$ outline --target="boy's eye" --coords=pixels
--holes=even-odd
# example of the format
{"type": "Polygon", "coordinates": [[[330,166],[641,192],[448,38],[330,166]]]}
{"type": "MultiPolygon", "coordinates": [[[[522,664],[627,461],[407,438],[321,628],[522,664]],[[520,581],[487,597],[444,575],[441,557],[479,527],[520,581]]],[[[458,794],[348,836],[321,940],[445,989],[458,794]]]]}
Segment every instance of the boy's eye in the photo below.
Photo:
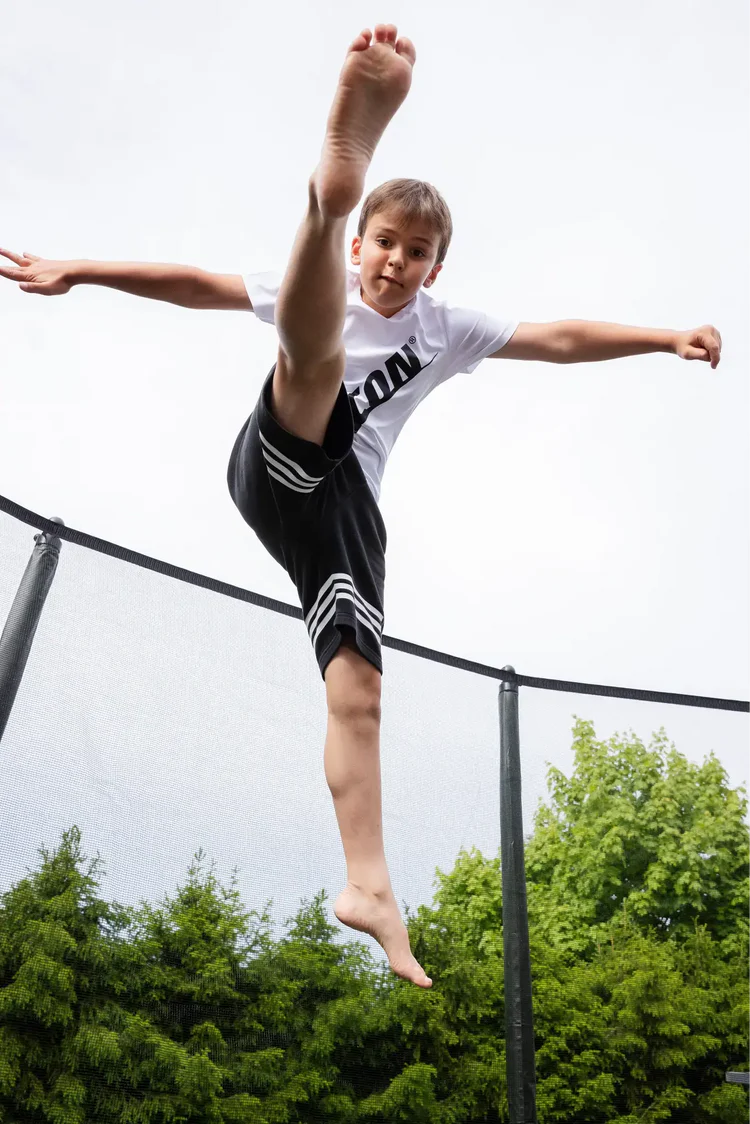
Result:
{"type": "MultiPolygon", "coordinates": [[[[376,242],[380,245],[388,245],[389,241],[386,237],[381,236],[376,238],[376,242]]],[[[425,252],[418,248],[414,248],[412,252],[423,257],[425,256],[425,252]]]]}

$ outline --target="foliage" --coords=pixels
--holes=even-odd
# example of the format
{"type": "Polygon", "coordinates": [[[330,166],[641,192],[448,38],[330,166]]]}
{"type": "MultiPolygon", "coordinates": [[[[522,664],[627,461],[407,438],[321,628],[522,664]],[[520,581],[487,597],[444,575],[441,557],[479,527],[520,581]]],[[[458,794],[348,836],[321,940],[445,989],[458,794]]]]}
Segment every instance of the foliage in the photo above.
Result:
{"type": "Polygon", "coordinates": [[[621,911],[642,927],[681,938],[692,932],[696,923],[704,926],[718,940],[747,940],[748,855],[747,804],[740,791],[729,789],[725,772],[713,753],[698,767],[668,744],[663,730],[654,735],[648,750],[637,737],[613,737],[607,744],[596,740],[592,724],[579,719],[574,728],[575,771],[569,779],[554,767],[547,772],[553,802],[538,809],[534,834],[526,850],[527,879],[535,891],[528,905],[545,936],[559,945],[587,955],[595,942],[607,939],[612,919],[621,911]]]}
{"type": "MultiPolygon", "coordinates": [[[[413,949],[436,984],[424,992],[388,974],[361,943],[336,944],[323,893],[301,906],[279,941],[273,938],[268,911],[247,911],[240,900],[235,873],[225,889],[199,850],[176,897],[126,910],[99,897],[101,859],[86,864],[78,828],[72,827],[53,854],[41,849],[41,866],[3,894],[0,910],[0,1121],[15,1124],[194,1124],[406,1122],[413,1124],[499,1124],[508,1120],[505,1078],[501,869],[499,859],[462,851],[449,874],[440,873],[433,905],[407,917],[413,949]]],[[[575,764],[571,777],[549,770],[550,803],[540,809],[526,849],[540,1124],[739,1123],[747,1119],[747,1091],[724,1081],[726,1069],[747,1069],[748,839],[742,790],[732,790],[713,755],[699,767],[689,763],[658,733],[648,750],[633,736],[598,743],[591,724],[578,720],[574,729],[575,764]]]]}

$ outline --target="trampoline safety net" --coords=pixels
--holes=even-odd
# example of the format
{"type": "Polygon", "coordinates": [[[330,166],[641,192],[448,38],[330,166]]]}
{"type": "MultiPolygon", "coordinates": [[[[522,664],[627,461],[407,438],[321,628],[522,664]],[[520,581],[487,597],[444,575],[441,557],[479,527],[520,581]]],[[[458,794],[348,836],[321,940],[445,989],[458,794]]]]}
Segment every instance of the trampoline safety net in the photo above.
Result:
{"type": "MultiPolygon", "coordinates": [[[[322,764],[326,716],[324,687],[301,621],[197,581],[180,580],[168,566],[140,564],[128,551],[106,552],[83,536],[64,541],[0,746],[2,785],[0,800],[0,1121],[430,1121],[507,1121],[501,906],[498,683],[491,678],[386,647],[381,751],[384,841],[394,892],[410,928],[413,950],[436,980],[430,992],[396,980],[377,941],[341,926],[331,908],[346,879],[343,851],[322,764]]],[[[0,508],[0,630],[8,617],[34,547],[35,526],[0,508]]],[[[570,765],[572,706],[564,702],[568,722],[555,745],[540,736],[523,756],[523,823],[530,834],[551,760],[570,765]]],[[[592,1086],[587,1099],[577,1087],[578,1121],[602,1120],[592,1086]]],[[[618,1083],[591,1063],[587,1081],[617,1100],[618,1083]]],[[[714,1085],[746,1110],[746,1087],[725,1082],[716,1068],[714,1085]]],[[[540,1097],[540,1119],[559,1120],[552,1092],[540,1097]]],[[[738,1039],[735,1054],[716,1064],[746,1069],[738,1039]]]]}

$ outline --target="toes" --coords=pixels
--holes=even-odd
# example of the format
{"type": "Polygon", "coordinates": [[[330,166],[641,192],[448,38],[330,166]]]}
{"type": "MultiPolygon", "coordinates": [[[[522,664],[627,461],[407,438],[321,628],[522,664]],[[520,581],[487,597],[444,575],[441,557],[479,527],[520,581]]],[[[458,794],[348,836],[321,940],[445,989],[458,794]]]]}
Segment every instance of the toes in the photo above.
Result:
{"type": "Polygon", "coordinates": [[[426,989],[432,987],[433,982],[431,978],[427,976],[422,967],[417,961],[411,959],[409,963],[395,963],[390,960],[390,966],[396,975],[408,981],[426,989]]]}
{"type": "Polygon", "coordinates": [[[375,42],[387,45],[395,46],[397,35],[397,26],[390,24],[378,24],[375,29],[375,42]]]}
{"type": "Polygon", "coordinates": [[[368,48],[372,39],[372,33],[370,29],[364,29],[355,39],[350,46],[349,51],[362,51],[368,48]]]}
{"type": "Polygon", "coordinates": [[[411,63],[413,65],[416,59],[416,53],[415,48],[411,40],[405,37],[400,37],[395,45],[396,53],[403,56],[408,59],[411,63]]]}

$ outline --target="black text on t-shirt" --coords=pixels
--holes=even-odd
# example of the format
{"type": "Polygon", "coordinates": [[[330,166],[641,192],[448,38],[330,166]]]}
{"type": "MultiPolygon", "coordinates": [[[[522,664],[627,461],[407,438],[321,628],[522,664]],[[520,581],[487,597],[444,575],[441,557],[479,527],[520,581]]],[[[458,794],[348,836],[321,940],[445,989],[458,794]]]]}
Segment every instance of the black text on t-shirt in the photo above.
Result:
{"type": "Polygon", "coordinates": [[[355,423],[355,429],[359,429],[373,409],[387,401],[421,371],[430,365],[438,355],[433,356],[429,362],[423,365],[409,344],[405,343],[400,350],[391,355],[385,362],[385,371],[377,368],[367,376],[363,384],[349,394],[355,423]]]}

